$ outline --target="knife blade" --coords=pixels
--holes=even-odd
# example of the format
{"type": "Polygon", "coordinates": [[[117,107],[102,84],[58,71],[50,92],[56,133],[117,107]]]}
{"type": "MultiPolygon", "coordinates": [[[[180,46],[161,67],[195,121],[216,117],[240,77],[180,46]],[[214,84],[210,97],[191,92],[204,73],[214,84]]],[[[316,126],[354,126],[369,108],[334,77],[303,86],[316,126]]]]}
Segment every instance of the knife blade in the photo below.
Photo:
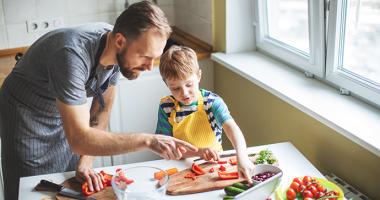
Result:
{"type": "MultiPolygon", "coordinates": [[[[220,158],[231,157],[229,156],[234,156],[237,154],[235,153],[231,153],[229,154],[225,154],[219,155],[220,158]]],[[[194,162],[198,161],[203,160],[203,158],[199,158],[192,161],[194,162]]],[[[248,154],[249,157],[255,156],[257,154],[255,153],[251,153],[253,154],[248,154]]]]}
{"type": "Polygon", "coordinates": [[[60,195],[69,197],[81,200],[96,200],[95,198],[91,197],[86,197],[82,195],[82,193],[76,191],[57,184],[46,180],[40,180],[40,183],[35,187],[37,191],[47,191],[58,192],[60,195]]]}

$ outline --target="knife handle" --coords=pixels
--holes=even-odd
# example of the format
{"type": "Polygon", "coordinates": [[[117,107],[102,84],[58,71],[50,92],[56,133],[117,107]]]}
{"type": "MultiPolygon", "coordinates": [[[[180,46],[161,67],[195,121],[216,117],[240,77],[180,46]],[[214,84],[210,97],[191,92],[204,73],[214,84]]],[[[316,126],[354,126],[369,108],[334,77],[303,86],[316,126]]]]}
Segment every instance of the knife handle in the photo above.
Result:
{"type": "Polygon", "coordinates": [[[61,191],[63,188],[63,186],[59,185],[49,181],[45,180],[41,180],[39,184],[36,186],[36,190],[52,191],[57,192],[61,191]]]}

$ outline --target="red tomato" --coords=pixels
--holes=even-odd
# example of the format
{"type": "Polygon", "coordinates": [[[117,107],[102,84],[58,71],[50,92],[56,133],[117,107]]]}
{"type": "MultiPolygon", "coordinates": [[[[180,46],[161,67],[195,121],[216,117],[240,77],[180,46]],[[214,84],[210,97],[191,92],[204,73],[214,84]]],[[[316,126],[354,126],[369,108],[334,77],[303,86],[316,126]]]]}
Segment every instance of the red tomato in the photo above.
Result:
{"type": "Polygon", "coordinates": [[[325,187],[320,184],[317,185],[317,190],[321,192],[326,192],[326,189],[324,188],[325,187]]]}
{"type": "Polygon", "coordinates": [[[314,197],[318,199],[321,197],[322,197],[326,194],[323,192],[318,191],[314,197]]]}
{"type": "Polygon", "coordinates": [[[315,200],[313,198],[307,197],[302,200],[315,200]]]}
{"type": "Polygon", "coordinates": [[[307,185],[311,184],[312,180],[313,179],[309,176],[304,176],[303,180],[303,184],[306,185],[307,185]]]}
{"type": "Polygon", "coordinates": [[[289,188],[286,193],[287,199],[290,200],[294,200],[296,197],[296,192],[291,188],[289,188]]]}
{"type": "Polygon", "coordinates": [[[299,190],[299,188],[300,184],[296,182],[292,182],[290,186],[290,188],[294,189],[293,190],[298,192],[299,190]]]}
{"type": "Polygon", "coordinates": [[[307,190],[305,190],[302,194],[303,197],[306,198],[308,197],[313,198],[314,197],[311,191],[307,190]]]}
{"type": "Polygon", "coordinates": [[[314,185],[310,185],[312,186],[307,187],[308,190],[312,192],[313,196],[315,197],[318,191],[316,187],[314,185]]]}
{"type": "Polygon", "coordinates": [[[302,193],[305,189],[306,191],[306,186],[305,185],[301,185],[300,184],[299,189],[300,190],[296,191],[302,193]]]}
{"type": "Polygon", "coordinates": [[[293,182],[296,182],[300,184],[298,185],[302,185],[303,183],[301,179],[297,177],[293,179],[293,182]]]}

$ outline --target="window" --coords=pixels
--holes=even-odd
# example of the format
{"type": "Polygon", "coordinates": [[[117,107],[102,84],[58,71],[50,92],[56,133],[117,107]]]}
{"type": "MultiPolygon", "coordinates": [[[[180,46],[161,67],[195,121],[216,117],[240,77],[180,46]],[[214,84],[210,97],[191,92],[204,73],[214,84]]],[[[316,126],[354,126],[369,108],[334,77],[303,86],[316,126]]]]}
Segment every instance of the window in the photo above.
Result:
{"type": "Polygon", "coordinates": [[[307,0],[256,0],[256,9],[258,23],[256,36],[258,49],[279,58],[288,63],[304,71],[318,76],[323,78],[324,72],[324,28],[324,16],[323,1],[307,0]]]}
{"type": "Polygon", "coordinates": [[[328,1],[318,0],[255,0],[256,16],[256,37],[258,50],[262,51],[286,62],[311,76],[315,75],[320,79],[339,87],[344,93],[348,91],[378,106],[380,105],[380,20],[380,1],[376,0],[332,0],[328,1]]]}

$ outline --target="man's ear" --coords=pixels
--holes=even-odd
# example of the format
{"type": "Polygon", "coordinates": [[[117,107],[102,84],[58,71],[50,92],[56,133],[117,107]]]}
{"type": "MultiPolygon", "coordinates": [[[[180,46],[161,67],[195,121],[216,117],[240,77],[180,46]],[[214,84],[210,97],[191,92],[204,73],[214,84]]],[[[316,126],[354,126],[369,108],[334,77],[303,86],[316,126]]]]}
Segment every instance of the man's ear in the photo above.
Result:
{"type": "Polygon", "coordinates": [[[126,39],[127,41],[126,37],[125,37],[120,33],[116,33],[115,38],[115,45],[118,50],[119,50],[123,49],[125,44],[126,44],[126,39]]]}

